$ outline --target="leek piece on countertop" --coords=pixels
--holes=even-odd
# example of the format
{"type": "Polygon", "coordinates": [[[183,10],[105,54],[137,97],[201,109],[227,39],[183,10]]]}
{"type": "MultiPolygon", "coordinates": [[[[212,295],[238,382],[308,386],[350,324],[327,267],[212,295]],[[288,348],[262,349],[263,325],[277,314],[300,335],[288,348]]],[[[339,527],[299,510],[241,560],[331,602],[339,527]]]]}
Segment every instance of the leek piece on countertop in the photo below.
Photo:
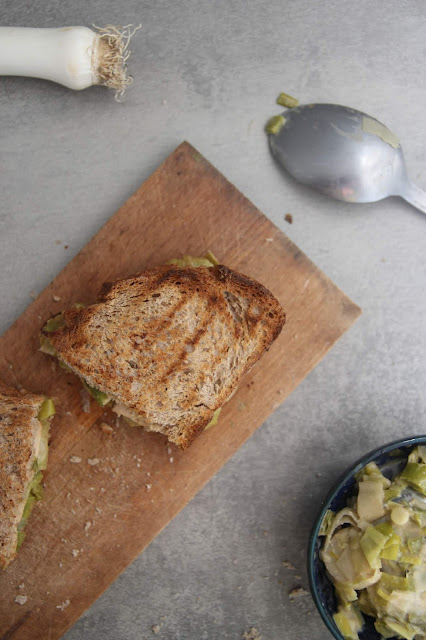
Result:
{"type": "Polygon", "coordinates": [[[285,93],[281,92],[277,98],[276,101],[277,104],[286,108],[292,108],[298,105],[299,101],[295,98],[285,93]]]}
{"type": "Polygon", "coordinates": [[[277,135],[285,124],[286,120],[282,115],[275,115],[270,118],[265,126],[265,130],[267,134],[277,135]]]}

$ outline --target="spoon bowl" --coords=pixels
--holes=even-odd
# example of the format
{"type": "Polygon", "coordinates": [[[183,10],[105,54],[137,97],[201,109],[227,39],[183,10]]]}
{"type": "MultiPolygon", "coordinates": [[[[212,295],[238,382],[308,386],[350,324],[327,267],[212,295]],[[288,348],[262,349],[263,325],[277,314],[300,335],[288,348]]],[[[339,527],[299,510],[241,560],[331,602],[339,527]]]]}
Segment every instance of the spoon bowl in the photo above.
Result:
{"type": "Polygon", "coordinates": [[[371,116],[351,108],[332,104],[307,104],[283,112],[284,123],[276,134],[269,134],[269,144],[274,157],[296,180],[338,200],[360,203],[374,202],[390,196],[400,196],[426,214],[426,193],[410,182],[407,175],[403,152],[399,140],[387,127],[371,116]]]}

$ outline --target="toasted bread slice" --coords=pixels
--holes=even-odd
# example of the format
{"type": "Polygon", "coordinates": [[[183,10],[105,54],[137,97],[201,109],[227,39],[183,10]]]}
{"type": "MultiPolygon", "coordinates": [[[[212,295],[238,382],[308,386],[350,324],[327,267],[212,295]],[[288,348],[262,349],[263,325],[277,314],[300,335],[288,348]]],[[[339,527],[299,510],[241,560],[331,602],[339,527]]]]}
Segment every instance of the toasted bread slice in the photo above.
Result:
{"type": "Polygon", "coordinates": [[[6,386],[0,382],[0,567],[6,568],[15,557],[23,536],[23,531],[34,501],[40,497],[41,487],[41,469],[45,468],[47,460],[48,423],[38,418],[46,400],[44,396],[27,393],[23,394],[15,389],[6,386]]]}
{"type": "Polygon", "coordinates": [[[222,406],[234,391],[241,379],[261,356],[279,334],[285,321],[285,315],[279,303],[267,289],[255,281],[220,265],[199,268],[165,265],[103,286],[98,303],[85,308],[75,308],[65,311],[57,329],[43,330],[60,359],[90,386],[108,395],[116,405],[115,409],[146,429],[163,433],[172,442],[185,447],[208,425],[215,411],[222,406]]]}

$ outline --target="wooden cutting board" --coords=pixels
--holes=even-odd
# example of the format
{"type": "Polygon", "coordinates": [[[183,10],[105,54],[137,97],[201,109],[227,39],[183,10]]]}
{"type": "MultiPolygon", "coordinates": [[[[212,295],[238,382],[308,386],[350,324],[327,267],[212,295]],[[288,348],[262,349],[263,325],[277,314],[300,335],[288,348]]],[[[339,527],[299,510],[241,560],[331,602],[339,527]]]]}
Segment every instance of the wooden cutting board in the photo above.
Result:
{"type": "Polygon", "coordinates": [[[307,257],[189,144],[184,142],[121,208],[0,339],[0,376],[5,382],[54,397],[58,413],[52,425],[49,465],[45,478],[45,499],[35,507],[25,540],[18,557],[0,577],[0,639],[53,640],[60,637],[207,482],[310,371],[337,340],[352,324],[361,312],[307,257]],[[287,322],[280,337],[247,377],[222,412],[219,424],[201,435],[185,453],[168,444],[163,437],[118,423],[114,414],[102,410],[92,400],[90,414],[84,411],[80,383],[38,350],[38,331],[48,317],[76,301],[93,302],[102,282],[138,272],[185,253],[200,255],[210,248],[224,264],[259,280],[277,296],[287,313],[287,322]],[[14,602],[17,594],[28,598],[23,605],[14,602]],[[112,434],[104,425],[112,425],[112,434]]]}

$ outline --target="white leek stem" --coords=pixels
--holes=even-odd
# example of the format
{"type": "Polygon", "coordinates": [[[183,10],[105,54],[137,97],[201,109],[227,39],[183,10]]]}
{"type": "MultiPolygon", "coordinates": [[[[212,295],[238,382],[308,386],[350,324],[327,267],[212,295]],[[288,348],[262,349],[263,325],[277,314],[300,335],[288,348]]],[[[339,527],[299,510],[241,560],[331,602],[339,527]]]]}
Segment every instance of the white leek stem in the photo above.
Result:
{"type": "Polygon", "coordinates": [[[63,85],[71,89],[79,90],[98,84],[116,89],[117,95],[121,95],[126,87],[132,80],[127,74],[126,60],[130,54],[127,48],[130,38],[139,27],[132,30],[130,25],[122,28],[107,27],[96,32],[86,27],[68,27],[51,29],[11,27],[0,27],[0,75],[25,76],[46,79],[63,85]]]}

